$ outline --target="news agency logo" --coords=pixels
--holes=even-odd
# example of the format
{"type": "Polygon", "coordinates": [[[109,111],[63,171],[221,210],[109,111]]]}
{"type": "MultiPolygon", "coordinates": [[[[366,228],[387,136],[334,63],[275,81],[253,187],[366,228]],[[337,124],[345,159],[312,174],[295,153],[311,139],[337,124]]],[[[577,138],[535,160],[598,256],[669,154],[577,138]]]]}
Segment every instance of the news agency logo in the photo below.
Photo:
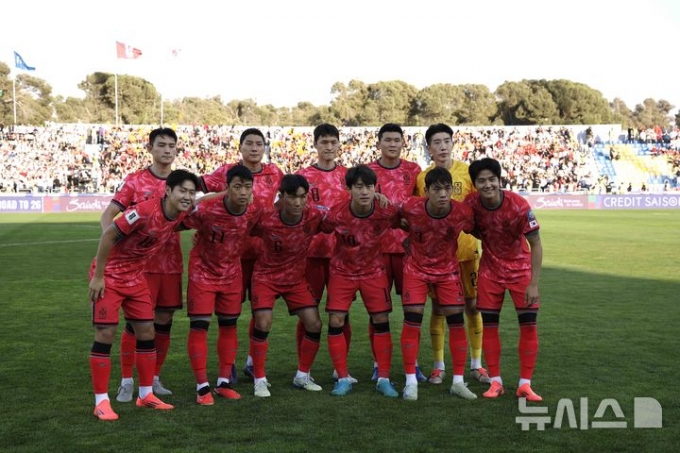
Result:
{"type": "MultiPolygon", "coordinates": [[[[563,398],[558,401],[553,420],[549,414],[549,408],[545,406],[526,406],[526,398],[518,398],[518,408],[521,415],[515,418],[516,423],[520,425],[522,431],[529,431],[533,429],[543,432],[547,426],[558,429],[565,427],[582,430],[595,429],[624,429],[629,428],[629,422],[616,399],[608,398],[601,400],[591,420],[589,420],[589,399],[582,396],[579,400],[579,416],[577,420],[575,405],[571,399],[563,398]],[[617,421],[607,421],[601,420],[607,415],[608,420],[612,418],[608,414],[612,414],[617,421]]],[[[647,397],[634,397],[633,428],[662,428],[662,408],[660,404],[655,398],[647,397]]]]}

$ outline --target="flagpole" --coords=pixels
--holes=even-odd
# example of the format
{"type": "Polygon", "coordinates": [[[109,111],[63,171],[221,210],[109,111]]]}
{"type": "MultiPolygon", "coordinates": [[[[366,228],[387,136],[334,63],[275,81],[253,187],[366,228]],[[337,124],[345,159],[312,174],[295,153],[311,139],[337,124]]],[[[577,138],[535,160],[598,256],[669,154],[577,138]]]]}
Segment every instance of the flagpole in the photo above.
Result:
{"type": "Polygon", "coordinates": [[[164,100],[162,92],[160,95],[160,127],[163,127],[164,123],[164,100]]]}
{"type": "Polygon", "coordinates": [[[119,125],[119,117],[118,108],[119,110],[118,103],[118,88],[117,71],[114,75],[114,81],[115,101],[115,124],[117,128],[119,125]]]}
{"type": "Polygon", "coordinates": [[[17,123],[17,114],[16,105],[17,107],[16,100],[16,94],[15,83],[16,77],[14,77],[12,81],[13,83],[13,96],[12,94],[13,100],[13,112],[14,124],[16,127],[17,123]]]}

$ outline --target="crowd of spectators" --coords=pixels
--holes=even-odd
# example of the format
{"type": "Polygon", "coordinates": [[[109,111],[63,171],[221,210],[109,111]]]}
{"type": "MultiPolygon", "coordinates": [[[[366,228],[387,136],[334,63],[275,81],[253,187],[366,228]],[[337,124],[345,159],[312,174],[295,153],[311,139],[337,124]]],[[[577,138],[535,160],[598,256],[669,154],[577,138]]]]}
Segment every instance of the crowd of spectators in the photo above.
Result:
{"type": "MultiPolygon", "coordinates": [[[[18,127],[0,132],[0,192],[113,192],[127,174],[142,168],[151,162],[145,147],[151,126],[124,126],[120,127],[92,125],[54,124],[37,128],[18,127]]],[[[599,174],[590,148],[578,140],[579,130],[573,127],[528,127],[494,127],[454,128],[454,158],[468,162],[484,157],[492,157],[500,161],[504,169],[504,185],[507,189],[523,191],[568,192],[595,189],[599,174]]],[[[179,138],[176,166],[200,174],[209,173],[221,165],[239,160],[238,142],[243,126],[177,126],[176,130],[179,138]]],[[[262,128],[267,138],[265,161],[276,163],[286,174],[312,164],[316,161],[311,127],[295,128],[262,128]]],[[[377,128],[346,128],[341,131],[341,152],[338,159],[340,164],[350,166],[375,160],[378,156],[376,145],[377,128]]],[[[424,137],[425,128],[406,128],[406,142],[402,158],[419,163],[424,169],[429,163],[424,137]]],[[[677,133],[673,141],[676,165],[678,160],[677,133]]]]}

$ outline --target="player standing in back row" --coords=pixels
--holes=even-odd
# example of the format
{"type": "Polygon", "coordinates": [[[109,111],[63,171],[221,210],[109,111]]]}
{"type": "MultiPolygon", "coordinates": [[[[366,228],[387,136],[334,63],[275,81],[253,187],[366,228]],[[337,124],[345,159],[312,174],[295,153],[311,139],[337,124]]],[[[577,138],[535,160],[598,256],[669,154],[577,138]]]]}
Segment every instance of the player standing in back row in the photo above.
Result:
{"type": "MultiPolygon", "coordinates": [[[[470,347],[470,377],[484,383],[489,383],[488,373],[482,366],[482,315],[476,310],[477,285],[476,281],[479,264],[479,254],[477,240],[471,235],[463,233],[459,236],[457,256],[459,263],[466,304],[466,324],[470,347]]],[[[452,200],[463,201],[467,195],[476,191],[468,173],[468,165],[462,162],[454,160],[452,155],[453,145],[453,131],[447,124],[436,124],[431,126],[426,130],[425,137],[428,150],[432,157],[433,163],[418,176],[417,189],[419,197],[426,194],[424,181],[427,174],[433,167],[441,167],[446,169],[451,173],[453,184],[452,200]]],[[[430,330],[434,359],[435,363],[428,382],[435,384],[441,384],[445,376],[444,351],[446,324],[446,319],[439,309],[436,297],[431,293],[433,306],[430,322],[430,330]]]]}
{"type": "MultiPolygon", "coordinates": [[[[157,355],[154,373],[153,389],[155,394],[164,396],[173,394],[160,381],[160,372],[166,358],[170,343],[170,335],[174,311],[183,308],[182,287],[183,257],[178,234],[174,234],[163,246],[156,258],[148,261],[145,274],[154,307],[154,326],[157,355]]],[[[160,199],[165,195],[166,179],[172,170],[172,166],[177,154],[177,136],[174,130],[166,127],[151,130],[146,148],[152,157],[152,165],[137,172],[129,174],[119,188],[101,217],[100,221],[102,232],[110,226],[118,214],[139,203],[154,198],[160,199]]],[[[120,342],[121,380],[116,399],[120,402],[132,402],[134,388],[133,373],[136,339],[131,323],[126,323],[120,342]]]]}
{"type": "MultiPolygon", "coordinates": [[[[421,169],[418,164],[401,159],[401,154],[404,147],[404,131],[398,124],[389,123],[382,126],[378,132],[377,148],[380,152],[380,159],[367,164],[377,175],[378,182],[375,191],[386,196],[393,205],[398,206],[415,194],[416,181],[421,169]]],[[[394,284],[397,295],[402,296],[404,249],[402,243],[407,236],[406,232],[400,229],[393,229],[386,232],[383,237],[381,246],[390,290],[394,284]]],[[[374,363],[372,380],[376,381],[378,377],[377,363],[373,353],[374,363]]],[[[427,380],[420,370],[420,366],[416,366],[416,374],[419,381],[427,380]]],[[[373,325],[369,322],[370,345],[373,352],[373,325]]]]}

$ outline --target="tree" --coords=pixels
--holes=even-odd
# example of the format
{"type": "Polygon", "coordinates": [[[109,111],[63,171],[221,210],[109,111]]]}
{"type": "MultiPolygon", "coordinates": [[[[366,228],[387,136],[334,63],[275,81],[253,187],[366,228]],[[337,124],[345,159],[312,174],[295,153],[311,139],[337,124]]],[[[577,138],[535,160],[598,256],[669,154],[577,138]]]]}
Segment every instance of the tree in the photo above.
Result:
{"type": "Polygon", "coordinates": [[[607,100],[602,96],[601,92],[581,83],[562,79],[549,81],[542,80],[538,82],[550,92],[559,112],[561,124],[606,124],[611,123],[613,116],[607,100]]]}
{"type": "Polygon", "coordinates": [[[539,83],[529,80],[523,80],[519,82],[506,82],[499,86],[495,93],[498,100],[498,115],[506,125],[560,124],[558,109],[549,91],[539,83]]]}
{"type": "Polygon", "coordinates": [[[494,96],[485,85],[476,84],[460,85],[459,88],[462,95],[462,102],[455,114],[458,120],[458,124],[473,125],[488,125],[492,123],[492,119],[496,116],[497,112],[496,100],[494,96]]]}
{"type": "Polygon", "coordinates": [[[373,83],[368,85],[365,93],[366,97],[363,103],[363,108],[359,113],[358,118],[361,124],[378,126],[382,124],[389,123],[406,124],[408,120],[411,105],[418,91],[415,87],[402,81],[398,81],[381,82],[373,83]]]}
{"type": "Polygon", "coordinates": [[[334,99],[331,102],[330,108],[334,116],[338,118],[341,126],[359,126],[363,120],[361,116],[367,96],[368,88],[364,82],[357,80],[351,80],[347,86],[341,82],[336,82],[331,88],[331,93],[335,95],[334,99]]]}
{"type": "Polygon", "coordinates": [[[424,88],[417,93],[411,105],[408,123],[412,125],[428,125],[441,122],[452,125],[458,124],[459,116],[458,118],[457,111],[464,101],[464,95],[459,87],[451,84],[435,84],[424,88]]]}
{"type": "Polygon", "coordinates": [[[670,111],[675,107],[665,100],[659,100],[658,102],[651,98],[646,98],[642,104],[636,105],[633,117],[638,127],[652,127],[657,125],[666,130],[670,124],[670,111]]]}

